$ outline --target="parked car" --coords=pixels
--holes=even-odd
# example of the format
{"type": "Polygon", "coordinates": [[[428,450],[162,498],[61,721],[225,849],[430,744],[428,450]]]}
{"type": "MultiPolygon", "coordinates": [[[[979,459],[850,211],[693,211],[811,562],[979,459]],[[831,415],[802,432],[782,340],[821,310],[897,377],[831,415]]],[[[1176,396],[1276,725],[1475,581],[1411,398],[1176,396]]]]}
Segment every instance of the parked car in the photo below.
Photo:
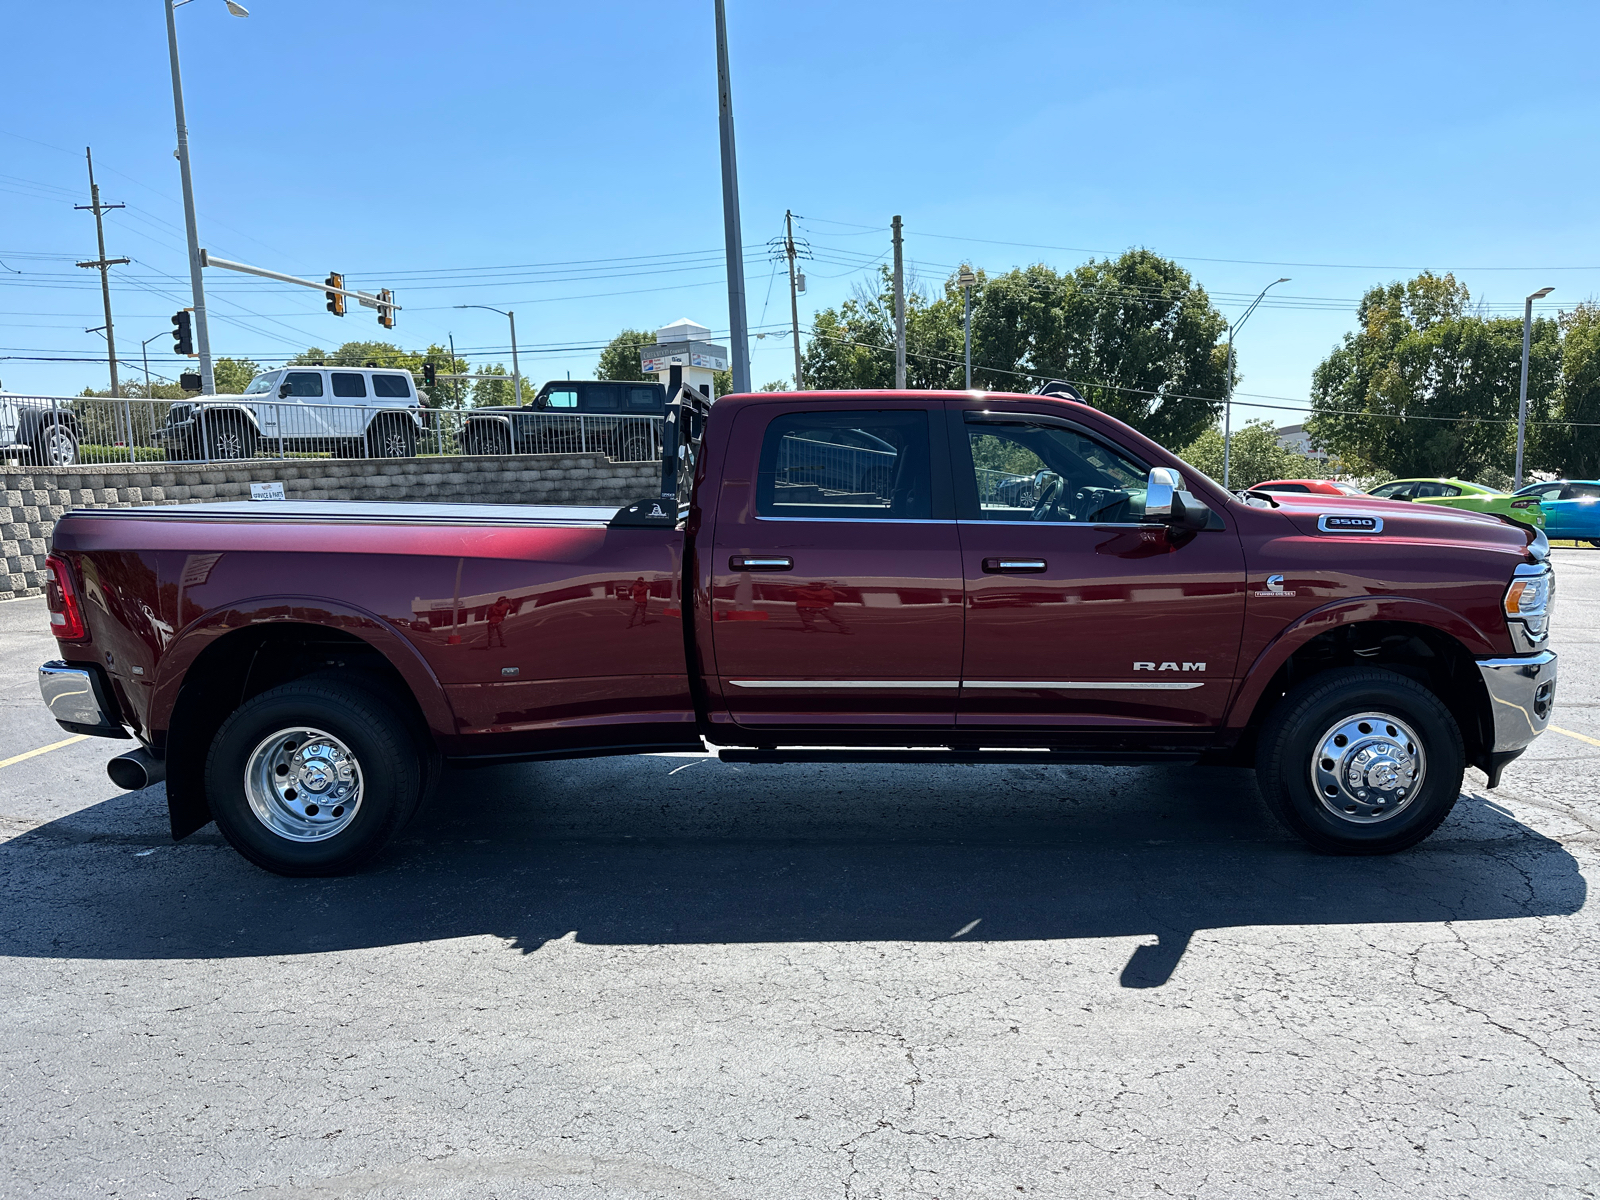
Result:
{"type": "Polygon", "coordinates": [[[61,658],[41,668],[43,700],[67,731],[139,741],[109,764],[113,780],[130,790],[163,779],[174,837],[213,822],[250,861],[285,875],[333,874],[368,862],[414,814],[447,761],[464,764],[703,749],[711,741],[730,762],[1080,763],[1203,762],[1253,766],[1271,811],[1316,849],[1339,854],[1389,853],[1418,843],[1449,815],[1469,764],[1485,770],[1490,788],[1550,721],[1558,673],[1548,627],[1553,578],[1545,535],[1523,524],[1440,506],[1310,494],[1230,494],[1130,427],[1086,405],[1050,396],[866,391],[732,396],[696,410],[686,391],[673,404],[660,491],[620,509],[315,502],[246,502],[71,511],[55,525],[46,596],[61,658]],[[786,484],[778,464],[855,440],[890,447],[894,459],[857,490],[786,484]],[[985,496],[977,471],[996,461],[1037,480],[1030,509],[985,496]]]}
{"type": "Polygon", "coordinates": [[[1372,488],[1367,494],[1380,499],[1408,501],[1445,506],[1475,512],[1505,515],[1515,520],[1542,529],[1546,520],[1536,497],[1514,496],[1498,489],[1458,479],[1398,479],[1372,488]]]}
{"type": "Polygon", "coordinates": [[[0,459],[14,456],[30,463],[59,467],[78,462],[80,435],[79,422],[68,401],[43,397],[0,394],[0,459]]]}
{"type": "Polygon", "coordinates": [[[1518,497],[1532,497],[1538,501],[1545,518],[1544,532],[1551,538],[1586,540],[1600,547],[1600,480],[1558,480],[1544,483],[1529,484],[1513,494],[1518,497]]]}
{"type": "Polygon", "coordinates": [[[253,458],[264,445],[271,450],[331,452],[335,457],[408,457],[414,455],[423,426],[420,401],[410,372],[393,369],[295,366],[257,374],[242,394],[209,396],[174,403],[152,439],[172,459],[232,460],[253,458]]]}
{"type": "Polygon", "coordinates": [[[1280,493],[1310,493],[1326,495],[1361,496],[1366,494],[1361,489],[1349,484],[1327,479],[1299,479],[1295,480],[1275,480],[1263,482],[1244,490],[1280,493]]]}
{"type": "Polygon", "coordinates": [[[647,461],[659,456],[659,422],[665,412],[665,387],[658,383],[630,381],[566,381],[547,382],[532,399],[521,406],[501,406],[470,409],[462,431],[463,447],[468,454],[518,454],[596,451],[622,461],[647,461]]]}

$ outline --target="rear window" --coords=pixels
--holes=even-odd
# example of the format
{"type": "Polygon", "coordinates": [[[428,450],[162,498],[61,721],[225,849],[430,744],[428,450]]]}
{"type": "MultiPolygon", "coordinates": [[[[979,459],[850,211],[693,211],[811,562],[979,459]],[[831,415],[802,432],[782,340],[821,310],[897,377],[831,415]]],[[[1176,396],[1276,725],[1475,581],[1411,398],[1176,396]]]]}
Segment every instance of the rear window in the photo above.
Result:
{"type": "Polygon", "coordinates": [[[1416,485],[1413,495],[1417,498],[1451,498],[1460,496],[1462,491],[1461,487],[1440,483],[1424,482],[1416,485]]]}
{"type": "Polygon", "coordinates": [[[333,372],[331,376],[332,392],[335,397],[354,398],[365,398],[367,394],[364,377],[360,373],[348,372],[333,372]]]}
{"type": "Polygon", "coordinates": [[[618,389],[609,385],[595,384],[585,386],[585,409],[591,411],[615,411],[618,407],[618,389]]]}
{"type": "Polygon", "coordinates": [[[1564,497],[1574,499],[1591,499],[1600,498],[1600,485],[1582,483],[1569,485],[1564,497]]]}
{"type": "Polygon", "coordinates": [[[629,387],[627,391],[627,408],[636,411],[656,411],[662,409],[662,403],[657,392],[654,387],[629,387]]]}
{"type": "Polygon", "coordinates": [[[931,463],[926,412],[855,411],[827,413],[798,413],[779,416],[767,428],[758,472],[757,515],[770,518],[927,519],[931,512],[931,463]]]}
{"type": "Polygon", "coordinates": [[[1292,483],[1275,483],[1262,485],[1255,490],[1265,491],[1271,493],[1309,493],[1311,489],[1304,484],[1292,483]]]}
{"type": "Polygon", "coordinates": [[[409,398],[411,394],[411,381],[408,376],[396,374],[373,374],[372,379],[374,396],[384,398],[409,398]]]}

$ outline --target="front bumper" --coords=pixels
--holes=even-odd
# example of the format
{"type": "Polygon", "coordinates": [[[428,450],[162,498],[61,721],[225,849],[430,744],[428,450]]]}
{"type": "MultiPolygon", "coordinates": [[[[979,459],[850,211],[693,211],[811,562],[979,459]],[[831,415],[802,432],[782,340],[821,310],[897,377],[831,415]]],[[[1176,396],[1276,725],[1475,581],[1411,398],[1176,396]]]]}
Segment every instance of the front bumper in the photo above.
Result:
{"type": "Polygon", "coordinates": [[[1557,677],[1557,654],[1546,650],[1536,654],[1503,658],[1478,659],[1477,663],[1490,699],[1494,743],[1491,752],[1497,755],[1520,752],[1547,728],[1552,714],[1557,677]]]}
{"type": "Polygon", "coordinates": [[[61,726],[72,733],[123,739],[128,739],[130,735],[115,715],[118,710],[101,673],[92,666],[74,666],[62,661],[50,661],[39,667],[39,685],[44,703],[61,726]]]}

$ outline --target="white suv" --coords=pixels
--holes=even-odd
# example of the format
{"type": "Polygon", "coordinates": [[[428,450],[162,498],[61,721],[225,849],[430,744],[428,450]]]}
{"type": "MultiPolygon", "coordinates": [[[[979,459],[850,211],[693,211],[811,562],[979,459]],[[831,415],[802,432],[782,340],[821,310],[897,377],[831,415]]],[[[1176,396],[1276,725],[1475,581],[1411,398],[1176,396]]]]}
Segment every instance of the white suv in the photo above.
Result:
{"type": "Polygon", "coordinates": [[[258,374],[241,395],[202,397],[173,404],[163,425],[155,431],[154,442],[167,448],[168,458],[227,460],[250,458],[262,451],[330,451],[337,457],[408,457],[414,455],[423,426],[420,401],[410,372],[396,369],[295,366],[258,374]]]}

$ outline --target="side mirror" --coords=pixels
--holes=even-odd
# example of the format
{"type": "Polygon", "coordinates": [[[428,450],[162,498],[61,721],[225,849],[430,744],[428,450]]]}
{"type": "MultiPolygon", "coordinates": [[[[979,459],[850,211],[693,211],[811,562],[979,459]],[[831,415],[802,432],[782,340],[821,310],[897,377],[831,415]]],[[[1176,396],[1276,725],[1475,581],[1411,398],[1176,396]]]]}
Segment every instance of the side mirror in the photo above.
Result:
{"type": "Polygon", "coordinates": [[[279,388],[277,394],[279,399],[287,398],[291,393],[291,385],[287,383],[282,383],[279,388]]]}
{"type": "Polygon", "coordinates": [[[1148,520],[1167,522],[1171,520],[1174,512],[1174,499],[1181,484],[1178,473],[1174,469],[1157,467],[1150,470],[1147,480],[1145,506],[1145,515],[1148,520]]]}

